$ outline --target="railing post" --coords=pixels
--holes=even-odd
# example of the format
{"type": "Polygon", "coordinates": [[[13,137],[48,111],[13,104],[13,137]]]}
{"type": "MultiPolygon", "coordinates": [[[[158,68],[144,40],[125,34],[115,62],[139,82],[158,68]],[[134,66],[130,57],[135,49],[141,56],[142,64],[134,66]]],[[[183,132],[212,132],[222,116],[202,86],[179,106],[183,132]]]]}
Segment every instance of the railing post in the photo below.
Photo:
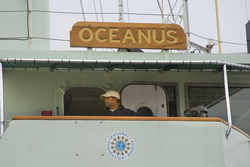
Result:
{"type": "Polygon", "coordinates": [[[228,124],[228,128],[226,132],[226,137],[228,140],[228,137],[231,131],[232,125],[231,111],[230,106],[229,92],[228,87],[227,72],[227,68],[225,63],[223,66],[224,82],[225,96],[226,108],[227,112],[228,124]]]}
{"type": "Polygon", "coordinates": [[[0,62],[0,106],[1,104],[0,108],[1,122],[0,120],[1,124],[1,132],[0,137],[1,139],[4,133],[4,106],[3,91],[3,73],[2,62],[0,62]]]}

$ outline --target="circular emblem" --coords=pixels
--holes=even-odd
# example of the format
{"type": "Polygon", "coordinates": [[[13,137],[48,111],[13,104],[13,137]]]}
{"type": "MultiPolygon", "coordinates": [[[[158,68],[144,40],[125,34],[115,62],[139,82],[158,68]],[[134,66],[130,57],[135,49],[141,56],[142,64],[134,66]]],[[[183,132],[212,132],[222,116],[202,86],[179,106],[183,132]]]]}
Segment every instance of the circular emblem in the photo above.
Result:
{"type": "Polygon", "coordinates": [[[132,156],[133,153],[135,148],[135,144],[131,136],[124,132],[116,132],[112,134],[111,134],[107,140],[106,146],[108,151],[109,155],[118,160],[124,160],[132,156]]]}

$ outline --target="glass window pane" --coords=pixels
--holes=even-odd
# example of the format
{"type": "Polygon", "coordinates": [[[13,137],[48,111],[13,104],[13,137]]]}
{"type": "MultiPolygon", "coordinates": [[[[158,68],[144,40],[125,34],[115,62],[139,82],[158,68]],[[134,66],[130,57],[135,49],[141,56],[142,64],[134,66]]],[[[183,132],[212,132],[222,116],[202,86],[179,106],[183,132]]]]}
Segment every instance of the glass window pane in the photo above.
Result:
{"type": "MultiPolygon", "coordinates": [[[[189,105],[190,109],[192,107],[196,107],[200,105],[202,105],[207,108],[208,108],[208,116],[211,117],[219,117],[227,121],[227,116],[225,102],[225,97],[224,88],[222,87],[196,86],[189,86],[188,89],[189,105]]],[[[234,87],[230,87],[229,90],[230,99],[230,103],[232,118],[233,125],[237,126],[238,127],[250,135],[250,88],[234,87]]]]}

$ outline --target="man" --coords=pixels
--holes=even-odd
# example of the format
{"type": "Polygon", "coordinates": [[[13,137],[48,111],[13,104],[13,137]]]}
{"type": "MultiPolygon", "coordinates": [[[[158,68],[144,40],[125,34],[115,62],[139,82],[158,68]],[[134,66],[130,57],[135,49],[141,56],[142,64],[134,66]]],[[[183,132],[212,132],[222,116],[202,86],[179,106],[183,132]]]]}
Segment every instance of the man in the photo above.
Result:
{"type": "Polygon", "coordinates": [[[113,90],[110,90],[105,93],[106,94],[101,94],[100,97],[105,103],[106,109],[102,114],[102,116],[137,116],[139,115],[135,112],[129,109],[124,108],[124,106],[120,105],[119,106],[120,99],[120,97],[119,93],[113,90]]]}

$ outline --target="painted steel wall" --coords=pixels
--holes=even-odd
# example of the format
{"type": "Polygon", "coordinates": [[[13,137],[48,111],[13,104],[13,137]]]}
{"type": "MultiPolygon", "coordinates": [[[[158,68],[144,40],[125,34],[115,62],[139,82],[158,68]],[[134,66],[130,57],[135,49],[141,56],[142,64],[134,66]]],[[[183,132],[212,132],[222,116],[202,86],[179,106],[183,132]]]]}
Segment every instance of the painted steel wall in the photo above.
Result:
{"type": "MultiPolygon", "coordinates": [[[[221,127],[221,122],[196,122],[174,121],[104,121],[64,120],[51,120],[47,121],[43,120],[36,121],[28,120],[14,120],[3,137],[0,142],[0,161],[1,165],[10,167],[23,166],[29,167],[30,166],[42,167],[47,166],[136,166],[143,166],[147,167],[156,166],[168,166],[175,167],[179,166],[206,167],[225,167],[225,155],[223,145],[224,132],[221,127]],[[123,132],[129,136],[129,142],[134,144],[134,151],[132,155],[124,160],[119,160],[111,156],[109,151],[108,144],[110,137],[117,132],[123,132]]],[[[238,159],[232,161],[240,162],[245,161],[249,162],[249,158],[242,160],[235,152],[234,154],[238,159]]],[[[242,166],[248,166],[242,163],[242,166]]],[[[239,167],[241,164],[237,163],[239,167]]]]}
{"type": "MultiPolygon", "coordinates": [[[[49,50],[50,46],[49,40],[34,39],[26,40],[17,40],[16,36],[17,37],[24,37],[21,39],[26,39],[28,35],[27,30],[29,26],[29,33],[31,37],[39,37],[48,38],[50,37],[49,18],[49,13],[43,12],[31,12],[31,15],[28,17],[30,21],[27,21],[27,0],[10,0],[12,1],[6,0],[1,0],[0,11],[1,9],[0,16],[0,20],[1,24],[0,29],[0,38],[13,38],[12,40],[6,39],[0,39],[0,50],[49,50]],[[27,22],[29,22],[30,26],[27,25],[27,22]],[[14,12],[8,12],[12,10],[14,12]]],[[[36,10],[49,11],[49,0],[42,0],[44,1],[36,0],[28,0],[30,3],[30,10],[36,10]]]]}
{"type": "Polygon", "coordinates": [[[223,145],[223,149],[225,161],[225,166],[230,167],[247,166],[245,167],[250,166],[250,161],[249,157],[250,153],[250,147],[249,138],[247,138],[237,131],[236,132],[233,128],[230,134],[229,139],[226,139],[225,135],[225,131],[226,131],[228,127],[224,124],[223,123],[221,127],[222,135],[223,145]]]}

